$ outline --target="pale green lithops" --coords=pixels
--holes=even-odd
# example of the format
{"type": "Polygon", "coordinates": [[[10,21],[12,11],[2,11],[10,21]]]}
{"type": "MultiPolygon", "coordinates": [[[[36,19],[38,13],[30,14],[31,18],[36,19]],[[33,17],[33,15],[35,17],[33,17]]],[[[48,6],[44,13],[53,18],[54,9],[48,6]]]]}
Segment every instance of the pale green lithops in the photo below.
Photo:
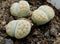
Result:
{"type": "Polygon", "coordinates": [[[28,2],[26,1],[22,1],[24,0],[20,1],[18,2],[20,3],[15,2],[17,3],[13,3],[10,9],[12,15],[14,16],[21,17],[25,17],[29,16],[30,11],[30,7],[28,2]]]}
{"type": "Polygon", "coordinates": [[[12,37],[16,37],[14,38],[20,39],[25,37],[30,33],[31,27],[31,23],[29,21],[22,19],[20,20],[14,20],[8,23],[6,27],[6,30],[7,34],[11,36],[12,37]]]}
{"type": "Polygon", "coordinates": [[[36,10],[32,13],[32,17],[31,17],[34,23],[38,24],[36,25],[41,25],[46,23],[52,19],[55,15],[54,10],[50,7],[46,5],[43,5],[41,6],[36,10]]]}
{"type": "Polygon", "coordinates": [[[19,3],[15,2],[17,3],[13,3],[10,9],[11,14],[14,16],[19,16],[19,3]]]}

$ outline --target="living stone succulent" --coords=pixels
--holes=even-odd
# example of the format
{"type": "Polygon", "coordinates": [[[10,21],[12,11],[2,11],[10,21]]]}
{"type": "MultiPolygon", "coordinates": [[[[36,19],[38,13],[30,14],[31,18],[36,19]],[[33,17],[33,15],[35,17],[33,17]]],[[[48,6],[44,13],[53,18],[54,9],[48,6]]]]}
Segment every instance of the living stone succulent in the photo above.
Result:
{"type": "Polygon", "coordinates": [[[30,33],[31,27],[31,23],[29,21],[22,19],[18,20],[14,20],[10,22],[6,25],[6,30],[7,34],[11,36],[12,37],[16,37],[14,38],[20,39],[25,37],[30,33]]]}
{"type": "Polygon", "coordinates": [[[26,1],[22,1],[24,0],[20,1],[18,2],[20,3],[15,2],[17,3],[13,3],[10,9],[12,15],[14,16],[21,17],[25,17],[29,16],[30,11],[30,7],[28,2],[26,1]]]}
{"type": "Polygon", "coordinates": [[[32,17],[31,17],[34,23],[38,24],[36,25],[41,25],[46,23],[52,19],[55,15],[54,10],[50,7],[46,5],[43,5],[41,6],[36,10],[32,13],[32,17]]]}

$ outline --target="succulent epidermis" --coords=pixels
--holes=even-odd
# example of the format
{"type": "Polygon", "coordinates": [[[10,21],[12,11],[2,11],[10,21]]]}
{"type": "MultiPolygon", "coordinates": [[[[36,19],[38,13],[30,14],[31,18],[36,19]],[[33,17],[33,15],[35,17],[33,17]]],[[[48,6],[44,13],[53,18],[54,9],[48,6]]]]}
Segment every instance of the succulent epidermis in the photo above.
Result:
{"type": "Polygon", "coordinates": [[[19,39],[20,38],[22,38],[29,34],[31,27],[30,23],[26,21],[27,22],[25,22],[21,20],[21,22],[19,21],[21,23],[18,23],[17,29],[15,33],[15,37],[19,39]]]}
{"type": "Polygon", "coordinates": [[[35,23],[37,23],[38,26],[40,24],[41,25],[47,22],[45,21],[48,21],[48,17],[45,15],[47,14],[40,10],[35,10],[33,13],[32,18],[35,23]]]}
{"type": "Polygon", "coordinates": [[[47,17],[48,17],[49,21],[53,18],[55,14],[53,8],[52,8],[47,5],[42,5],[44,6],[41,6],[37,9],[40,10],[41,10],[46,13],[47,17]]]}

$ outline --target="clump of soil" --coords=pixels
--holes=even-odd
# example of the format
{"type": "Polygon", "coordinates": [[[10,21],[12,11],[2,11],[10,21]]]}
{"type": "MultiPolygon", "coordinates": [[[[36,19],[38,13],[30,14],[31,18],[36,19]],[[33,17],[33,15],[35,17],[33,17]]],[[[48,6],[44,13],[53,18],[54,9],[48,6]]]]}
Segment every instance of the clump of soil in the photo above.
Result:
{"type": "MultiPolygon", "coordinates": [[[[31,31],[29,35],[26,37],[22,39],[18,40],[15,38],[13,38],[7,35],[6,32],[5,25],[6,25],[11,21],[17,19],[15,17],[11,15],[10,10],[11,5],[12,3],[20,1],[21,0],[0,0],[0,34],[1,38],[0,36],[1,39],[0,40],[1,44],[2,44],[6,43],[5,44],[9,44],[9,42],[7,41],[7,43],[6,42],[5,43],[6,39],[11,41],[10,42],[12,41],[14,44],[53,44],[53,41],[54,43],[57,37],[58,39],[58,33],[60,33],[60,11],[56,9],[53,5],[47,2],[45,1],[47,0],[27,0],[29,3],[31,7],[31,11],[32,11],[36,10],[39,6],[44,5],[48,5],[52,7],[54,9],[55,13],[55,17],[49,22],[44,25],[38,26],[35,25],[33,26],[31,31]],[[53,33],[54,33],[54,34],[53,35],[53,33]],[[55,35],[55,33],[56,33],[56,34],[55,35]]],[[[29,18],[28,17],[28,19],[29,19],[29,18]]],[[[60,39],[60,38],[59,37],[59,39],[60,39]]]]}

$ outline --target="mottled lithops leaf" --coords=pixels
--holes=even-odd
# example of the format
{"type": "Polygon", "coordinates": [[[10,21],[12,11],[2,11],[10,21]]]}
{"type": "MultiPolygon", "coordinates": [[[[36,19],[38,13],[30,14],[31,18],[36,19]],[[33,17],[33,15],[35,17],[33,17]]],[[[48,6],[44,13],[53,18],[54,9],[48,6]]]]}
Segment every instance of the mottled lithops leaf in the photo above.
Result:
{"type": "Polygon", "coordinates": [[[37,24],[37,25],[41,25],[47,22],[48,21],[48,17],[45,15],[47,14],[40,10],[35,10],[32,15],[32,18],[33,22],[37,24]]]}
{"type": "Polygon", "coordinates": [[[26,1],[20,1],[19,4],[19,8],[20,14],[19,12],[20,16],[20,17],[29,16],[30,11],[30,7],[28,2],[26,1]]]}
{"type": "Polygon", "coordinates": [[[11,6],[10,11],[13,16],[18,16],[19,14],[19,3],[15,2],[17,3],[13,3],[11,6]]]}
{"type": "Polygon", "coordinates": [[[49,20],[53,18],[55,14],[55,13],[52,7],[51,7],[47,5],[43,5],[39,7],[38,10],[41,10],[46,13],[47,16],[49,20]]]}
{"type": "Polygon", "coordinates": [[[26,37],[30,32],[31,28],[31,23],[29,21],[22,19],[18,20],[14,20],[8,23],[6,27],[6,30],[7,34],[11,36],[12,37],[16,37],[18,39],[26,37]]]}

